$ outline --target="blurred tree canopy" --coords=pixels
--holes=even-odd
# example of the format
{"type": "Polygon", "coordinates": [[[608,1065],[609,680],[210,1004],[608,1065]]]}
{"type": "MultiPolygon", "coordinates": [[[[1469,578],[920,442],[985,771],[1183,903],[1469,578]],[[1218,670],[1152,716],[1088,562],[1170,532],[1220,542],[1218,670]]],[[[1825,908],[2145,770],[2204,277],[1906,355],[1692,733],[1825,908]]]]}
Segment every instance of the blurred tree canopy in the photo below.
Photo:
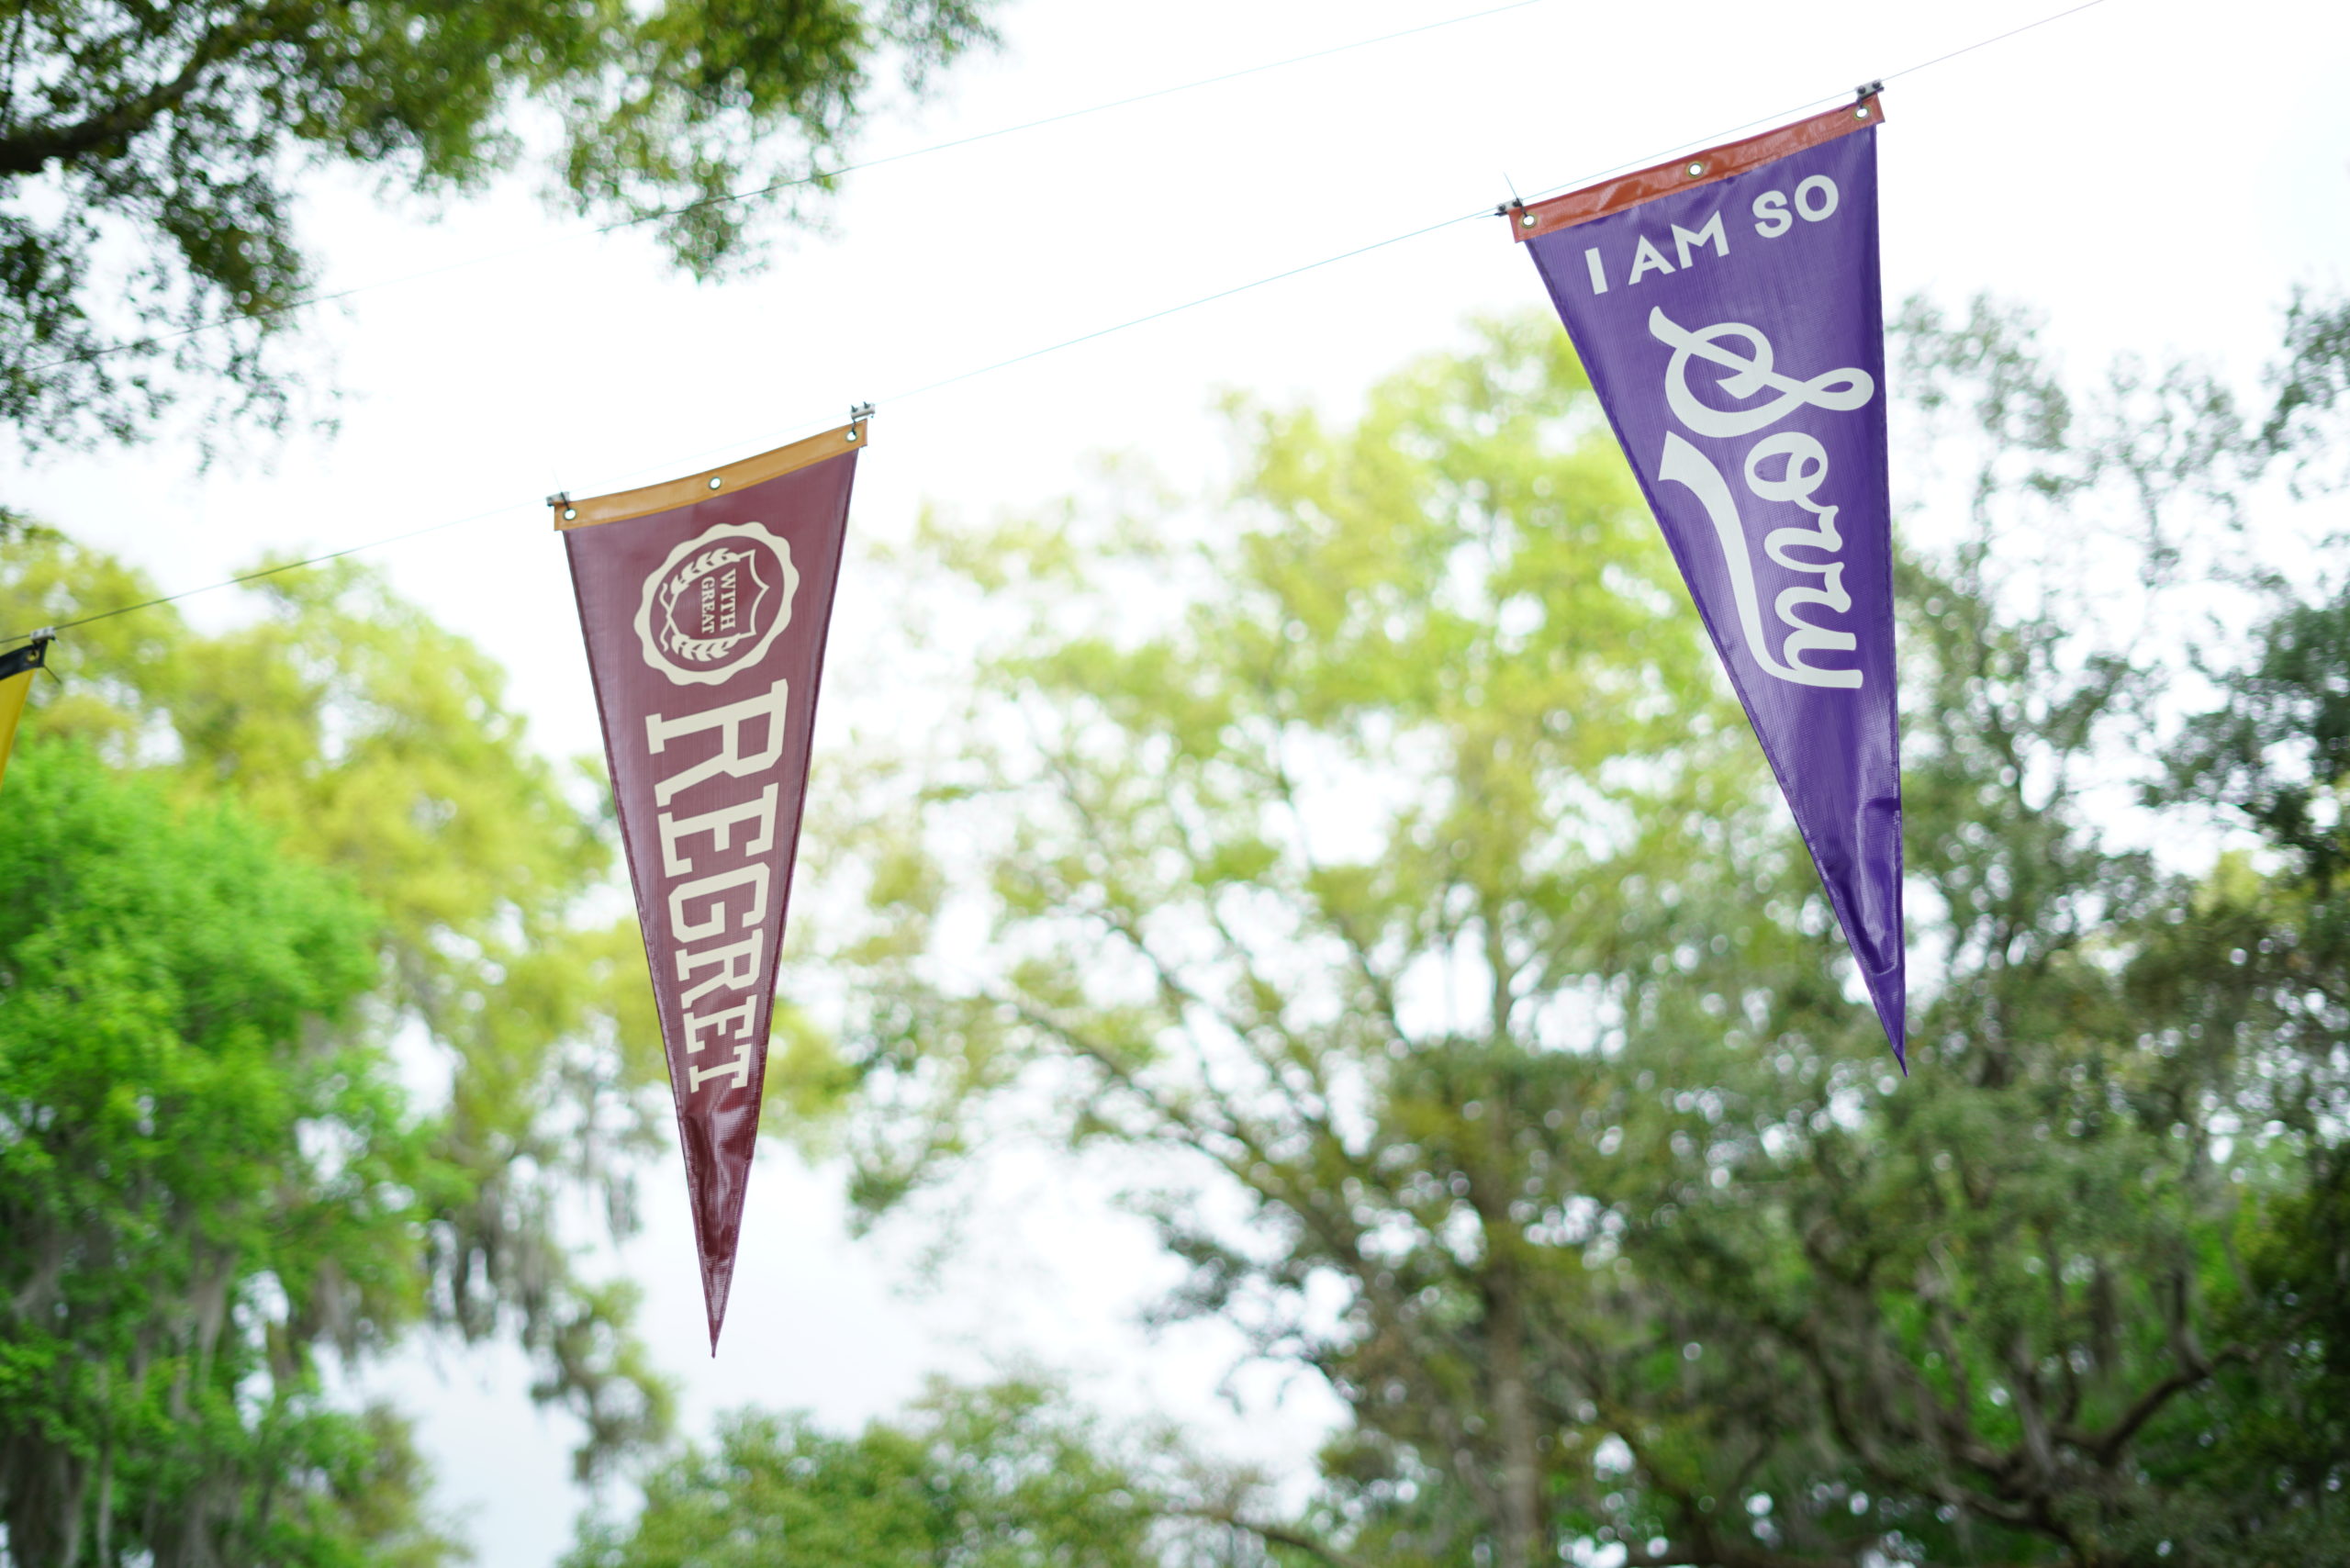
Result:
{"type": "Polygon", "coordinates": [[[445,1180],[376,1048],[336,1030],[375,979],[371,913],[341,879],[283,857],[243,813],[221,808],[175,809],[152,781],[124,778],[79,747],[35,745],[9,778],[9,823],[0,841],[0,1560],[22,1564],[440,1562],[445,1544],[421,1521],[406,1430],[388,1411],[342,1414],[323,1399],[310,1344],[383,1338],[421,1311],[424,1193],[445,1180]]]}
{"type": "Polygon", "coordinates": [[[1169,1514],[1162,1499],[1172,1457],[1163,1447],[1110,1430],[1051,1385],[1015,1380],[972,1389],[939,1383],[900,1422],[876,1420],[853,1438],[829,1435],[805,1417],[742,1411],[722,1419],[715,1450],[689,1449],[650,1472],[642,1511],[628,1527],[589,1522],[565,1568],[915,1568],[946,1562],[977,1568],[1151,1568],[1191,1556],[1209,1521],[1169,1514]]]}
{"type": "Polygon", "coordinates": [[[744,0],[406,0],[356,6],[317,0],[216,0],[160,6],[134,0],[18,0],[0,17],[0,417],[33,442],[135,439],[185,382],[212,382],[239,413],[274,425],[288,412],[289,374],[274,350],[314,282],[294,220],[299,175],[319,165],[348,165],[426,195],[468,189],[530,155],[546,164],[563,200],[585,215],[652,224],[677,262],[700,276],[744,254],[754,215],[774,209],[802,218],[874,92],[877,65],[895,62],[909,86],[988,37],[982,0],[804,0],[778,6],[744,0]]]}
{"type": "Polygon", "coordinates": [[[2270,410],[2249,416],[2208,374],[2123,364],[2092,394],[2071,394],[2040,358],[2029,320],[1982,306],[1962,321],[1914,308],[1897,332],[1911,406],[1980,463],[1952,480],[1944,541],[1901,566],[1915,1076],[1900,1081],[1856,989],[1819,890],[1567,344],[1551,323],[1493,325],[1476,353],[1423,361],[1380,387],[1351,428],[1243,405],[1244,475],[1221,518],[1086,504],[938,545],[919,623],[988,629],[960,709],[905,757],[894,806],[869,790],[858,864],[872,922],[838,949],[865,977],[845,1048],[864,1086],[856,1192],[876,1211],[920,1192],[1024,1115],[1060,1140],[1129,1149],[1137,1201],[1191,1273],[1168,1313],[1224,1316],[1266,1357],[1318,1372],[1348,1405],[1312,1530],[1354,1561],[1408,1568],[1526,1568],[1563,1560],[1750,1568],[1916,1564],[2228,1565],[2350,1562],[2350,917],[2344,905],[2350,608],[2334,543],[2292,580],[2253,567],[2280,471],[2311,492],[2339,449],[2350,308],[2297,302],[2270,410]]]}
{"type": "MultiPolygon", "coordinates": [[[[89,1231],[1,1226],[1,1350],[29,1382],[0,1393],[1,1506],[21,1562],[43,1562],[36,1542],[96,1539],[110,1517],[119,1559],[204,1563],[217,1538],[171,1539],[126,1522],[172,1515],[164,1458],[211,1447],[173,1382],[201,1346],[226,1391],[255,1367],[361,1467],[398,1459],[388,1417],[364,1429],[315,1402],[317,1357],[360,1362],[420,1328],[517,1338],[539,1368],[534,1393],[581,1420],[583,1475],[666,1430],[669,1395],[629,1331],[632,1289],[581,1277],[558,1216],[567,1197],[591,1198],[614,1236],[634,1226],[633,1161],[658,1140],[665,1084],[634,922],[588,915],[610,861],[596,781],[566,778],[532,751],[486,656],[348,566],[272,576],[259,618],[217,635],[196,632],[167,606],[90,624],[58,644],[19,743],[36,782],[0,802],[0,853],[19,868],[0,1004],[56,1034],[0,1033],[0,1071],[12,1074],[0,1159],[39,1154],[28,1129],[81,1123],[78,1095],[99,1095],[142,1159],[177,1159],[166,1182],[184,1212],[153,1210],[153,1176],[110,1146],[75,1145],[74,1197],[50,1218],[87,1213],[89,1231]],[[129,914],[144,868],[143,834],[187,861],[212,852],[169,836],[217,820],[244,823],[219,874],[244,879],[262,915],[311,887],[334,940],[257,928],[254,952],[182,1001],[174,988],[236,947],[245,905],[189,905],[148,938],[129,914]],[[112,1068],[67,1022],[117,1007],[181,1032],[171,1065],[221,1098],[158,1125],[171,1084],[100,1092],[112,1068]],[[130,956],[111,980],[26,966],[65,938],[51,914],[101,899],[130,956]],[[76,841],[38,781],[53,776],[123,805],[76,841]],[[213,1193],[245,1167],[209,1171],[214,1155],[278,1162],[262,1188],[213,1193]],[[112,1507],[97,1501],[109,1439],[126,1453],[135,1436],[156,1453],[115,1463],[112,1507]],[[143,1247],[202,1249],[184,1266],[149,1270],[143,1247]],[[73,1245],[66,1296],[38,1282],[60,1268],[61,1235],[73,1245]],[[158,1242],[146,1228],[168,1218],[190,1233],[158,1242]],[[47,1050],[85,1076],[44,1077],[47,1050]],[[256,1100],[254,1128],[229,1113],[239,1096],[256,1100]]],[[[110,557],[17,521],[0,543],[0,616],[28,625],[149,597],[151,587],[110,557]]],[[[251,1463],[267,1464],[269,1420],[231,1400],[217,1418],[249,1422],[251,1463]]]]}

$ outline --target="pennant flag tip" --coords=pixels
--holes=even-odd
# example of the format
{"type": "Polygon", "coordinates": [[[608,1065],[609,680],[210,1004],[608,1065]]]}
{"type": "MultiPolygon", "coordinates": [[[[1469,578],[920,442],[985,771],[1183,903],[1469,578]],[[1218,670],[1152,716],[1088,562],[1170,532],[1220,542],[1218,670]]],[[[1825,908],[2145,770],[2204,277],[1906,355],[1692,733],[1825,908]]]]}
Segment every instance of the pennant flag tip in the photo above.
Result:
{"type": "Polygon", "coordinates": [[[1902,967],[1897,966],[1887,975],[1867,977],[1873,1009],[1878,1017],[1888,1042],[1905,1078],[1909,1074],[1907,1063],[1906,987],[1902,967]]]}
{"type": "Polygon", "coordinates": [[[733,1256],[731,1249],[722,1256],[705,1255],[702,1260],[706,1317],[710,1337],[711,1357],[715,1358],[730,1299],[733,1256]]]}

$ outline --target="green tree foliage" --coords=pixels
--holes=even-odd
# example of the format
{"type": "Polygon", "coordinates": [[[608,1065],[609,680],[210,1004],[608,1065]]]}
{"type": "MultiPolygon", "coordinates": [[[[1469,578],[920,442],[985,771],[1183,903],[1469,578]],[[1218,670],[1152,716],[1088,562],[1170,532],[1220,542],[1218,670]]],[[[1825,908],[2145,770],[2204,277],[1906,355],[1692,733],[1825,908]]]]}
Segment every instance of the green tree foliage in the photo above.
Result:
{"type": "Polygon", "coordinates": [[[1158,1568],[1181,1549],[1158,1505],[1152,1456],[1120,1453],[1118,1442],[1047,1386],[1014,1382],[972,1390],[936,1385],[903,1423],[875,1421],[856,1437],[831,1436],[806,1419],[744,1410],[722,1420],[716,1450],[690,1449],[647,1476],[642,1512],[626,1529],[590,1524],[565,1568],[1158,1568]]]}
{"type": "Polygon", "coordinates": [[[19,1564],[268,1562],[431,1564],[449,1553],[417,1509],[422,1479],[400,1422],[385,1410],[344,1414],[323,1398],[313,1344],[385,1339],[422,1313],[428,1191],[463,1174],[442,1170],[375,1047],[341,1029],[374,980],[373,915],[341,879],[285,858],[244,814],[223,808],[176,809],[153,782],[126,779],[83,750],[45,742],[19,752],[0,834],[0,1560],[19,1564]]]}
{"type": "Polygon", "coordinates": [[[651,222],[679,263],[702,275],[743,253],[753,215],[776,208],[801,217],[874,93],[877,64],[894,61],[910,85],[987,36],[980,0],[806,0],[782,6],[743,0],[404,0],[358,6],[316,0],[217,0],[161,6],[134,0],[21,0],[0,17],[0,417],[31,440],[133,439],[189,376],[217,380],[246,415],[282,420],[289,387],[274,344],[313,285],[293,218],[298,174],[315,165],[348,165],[426,194],[473,188],[535,147],[566,203],[599,218],[651,222]],[[191,330],[218,318],[226,330],[191,330]]]}
{"type": "MultiPolygon", "coordinates": [[[[511,1335],[536,1361],[538,1398],[560,1403],[584,1424],[583,1475],[665,1430],[668,1395],[628,1329],[634,1296],[627,1285],[584,1279],[560,1222],[567,1199],[593,1199],[615,1236],[634,1226],[634,1161],[655,1144],[666,1090],[634,923],[586,913],[610,874],[600,791],[586,775],[568,780],[532,751],[491,663],[357,568],[279,573],[253,621],[213,635],[195,631],[167,607],[94,623],[60,643],[25,722],[28,745],[77,745],[198,812],[227,803],[266,826],[287,859],[333,871],[366,901],[357,936],[371,958],[350,1004],[301,1036],[308,1049],[344,1051],[360,1062],[395,1042],[408,1082],[431,1086],[404,1120],[318,1127],[344,1158],[405,1161],[409,1193],[380,1263],[400,1280],[397,1294],[377,1304],[369,1279],[318,1260],[302,1312],[275,1327],[273,1354],[299,1368],[322,1350],[358,1361],[421,1327],[473,1339],[511,1335]]],[[[37,527],[16,524],[0,553],[0,619],[27,625],[149,597],[149,584],[111,559],[37,527]]],[[[195,1319],[221,1307],[218,1279],[156,1275],[137,1287],[156,1313],[195,1319]]],[[[294,1260],[231,1273],[234,1304],[293,1290],[294,1260]]],[[[31,817],[12,769],[0,831],[31,817]]],[[[56,1464],[87,1460],[60,1435],[56,1464]]]]}
{"type": "Polygon", "coordinates": [[[849,1036],[869,1096],[859,1193],[879,1207],[945,1174],[1013,1106],[1068,1137],[1156,1152],[1173,1174],[1141,1200],[1192,1274],[1170,1312],[1223,1315],[1266,1356],[1315,1368],[1353,1413],[1326,1458],[1322,1530],[1357,1560],[1413,1568],[1525,1567],[1605,1547],[1626,1565],[2271,1564],[2350,1560],[2344,1405],[2345,983],[2335,870],[2348,610],[2287,607],[2255,650],[2221,638],[2200,688],[2162,606],[2273,601],[2279,585],[2228,563],[2273,459],[2326,454],[2342,313],[2302,302],[2272,419],[2248,421],[2208,375],[2122,365],[2094,397],[2067,395],[2014,317],[1908,318],[1904,380],[1918,406],[1987,452],[1949,544],[1902,569],[1915,1076],[1894,1072],[1819,892],[1580,373],[1552,325],[1493,327],[1477,353],[1425,362],[1379,388],[1353,428],[1253,409],[1235,506],[1181,545],[1180,518],[1069,512],[942,548],[993,630],[960,729],[938,731],[902,813],[869,823],[866,1004],[849,1036]],[[2232,826],[2265,847],[2212,859],[2232,826]]]}

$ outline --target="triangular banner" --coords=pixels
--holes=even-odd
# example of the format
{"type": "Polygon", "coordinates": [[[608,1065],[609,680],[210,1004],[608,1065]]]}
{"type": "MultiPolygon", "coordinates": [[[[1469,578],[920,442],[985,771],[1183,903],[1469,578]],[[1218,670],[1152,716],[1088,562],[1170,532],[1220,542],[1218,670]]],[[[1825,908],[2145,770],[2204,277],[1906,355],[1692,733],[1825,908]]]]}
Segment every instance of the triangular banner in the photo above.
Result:
{"type": "Polygon", "coordinates": [[[4,778],[12,754],[15,738],[35,677],[46,665],[46,656],[51,639],[48,634],[38,635],[26,645],[0,655],[0,780],[4,778]]]}
{"type": "Polygon", "coordinates": [[[1516,239],[1528,245],[1677,562],[1809,848],[1897,1057],[1906,1064],[1901,823],[1874,141],[1882,109],[1872,87],[1852,105],[1764,134],[1528,206],[1505,207],[1516,239]]]}
{"type": "Polygon", "coordinates": [[[690,478],[593,499],[552,498],[568,554],[677,1107],[713,1354],[727,1305],[758,1123],[777,968],[800,826],[821,669],[864,423],[859,420],[823,435],[690,478]]]}

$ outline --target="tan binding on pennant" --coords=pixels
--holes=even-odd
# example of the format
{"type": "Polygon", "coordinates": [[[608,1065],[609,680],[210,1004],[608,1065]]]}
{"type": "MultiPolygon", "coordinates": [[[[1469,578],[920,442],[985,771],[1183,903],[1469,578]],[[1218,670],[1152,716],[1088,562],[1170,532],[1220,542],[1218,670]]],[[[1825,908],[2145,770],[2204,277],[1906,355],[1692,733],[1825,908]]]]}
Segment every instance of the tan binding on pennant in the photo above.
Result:
{"type": "Polygon", "coordinates": [[[713,496],[746,487],[862,448],[867,442],[867,422],[860,419],[845,426],[730,465],[665,483],[585,499],[554,498],[551,503],[556,531],[565,531],[674,510],[713,496]]]}
{"type": "Polygon", "coordinates": [[[1561,196],[1499,209],[1511,224],[1513,239],[1522,243],[1555,230],[1597,218],[1674,191],[1721,180],[1883,122],[1883,108],[1877,95],[1870,92],[1855,102],[1744,140],[1683,156],[1676,160],[1605,180],[1561,196]]]}

